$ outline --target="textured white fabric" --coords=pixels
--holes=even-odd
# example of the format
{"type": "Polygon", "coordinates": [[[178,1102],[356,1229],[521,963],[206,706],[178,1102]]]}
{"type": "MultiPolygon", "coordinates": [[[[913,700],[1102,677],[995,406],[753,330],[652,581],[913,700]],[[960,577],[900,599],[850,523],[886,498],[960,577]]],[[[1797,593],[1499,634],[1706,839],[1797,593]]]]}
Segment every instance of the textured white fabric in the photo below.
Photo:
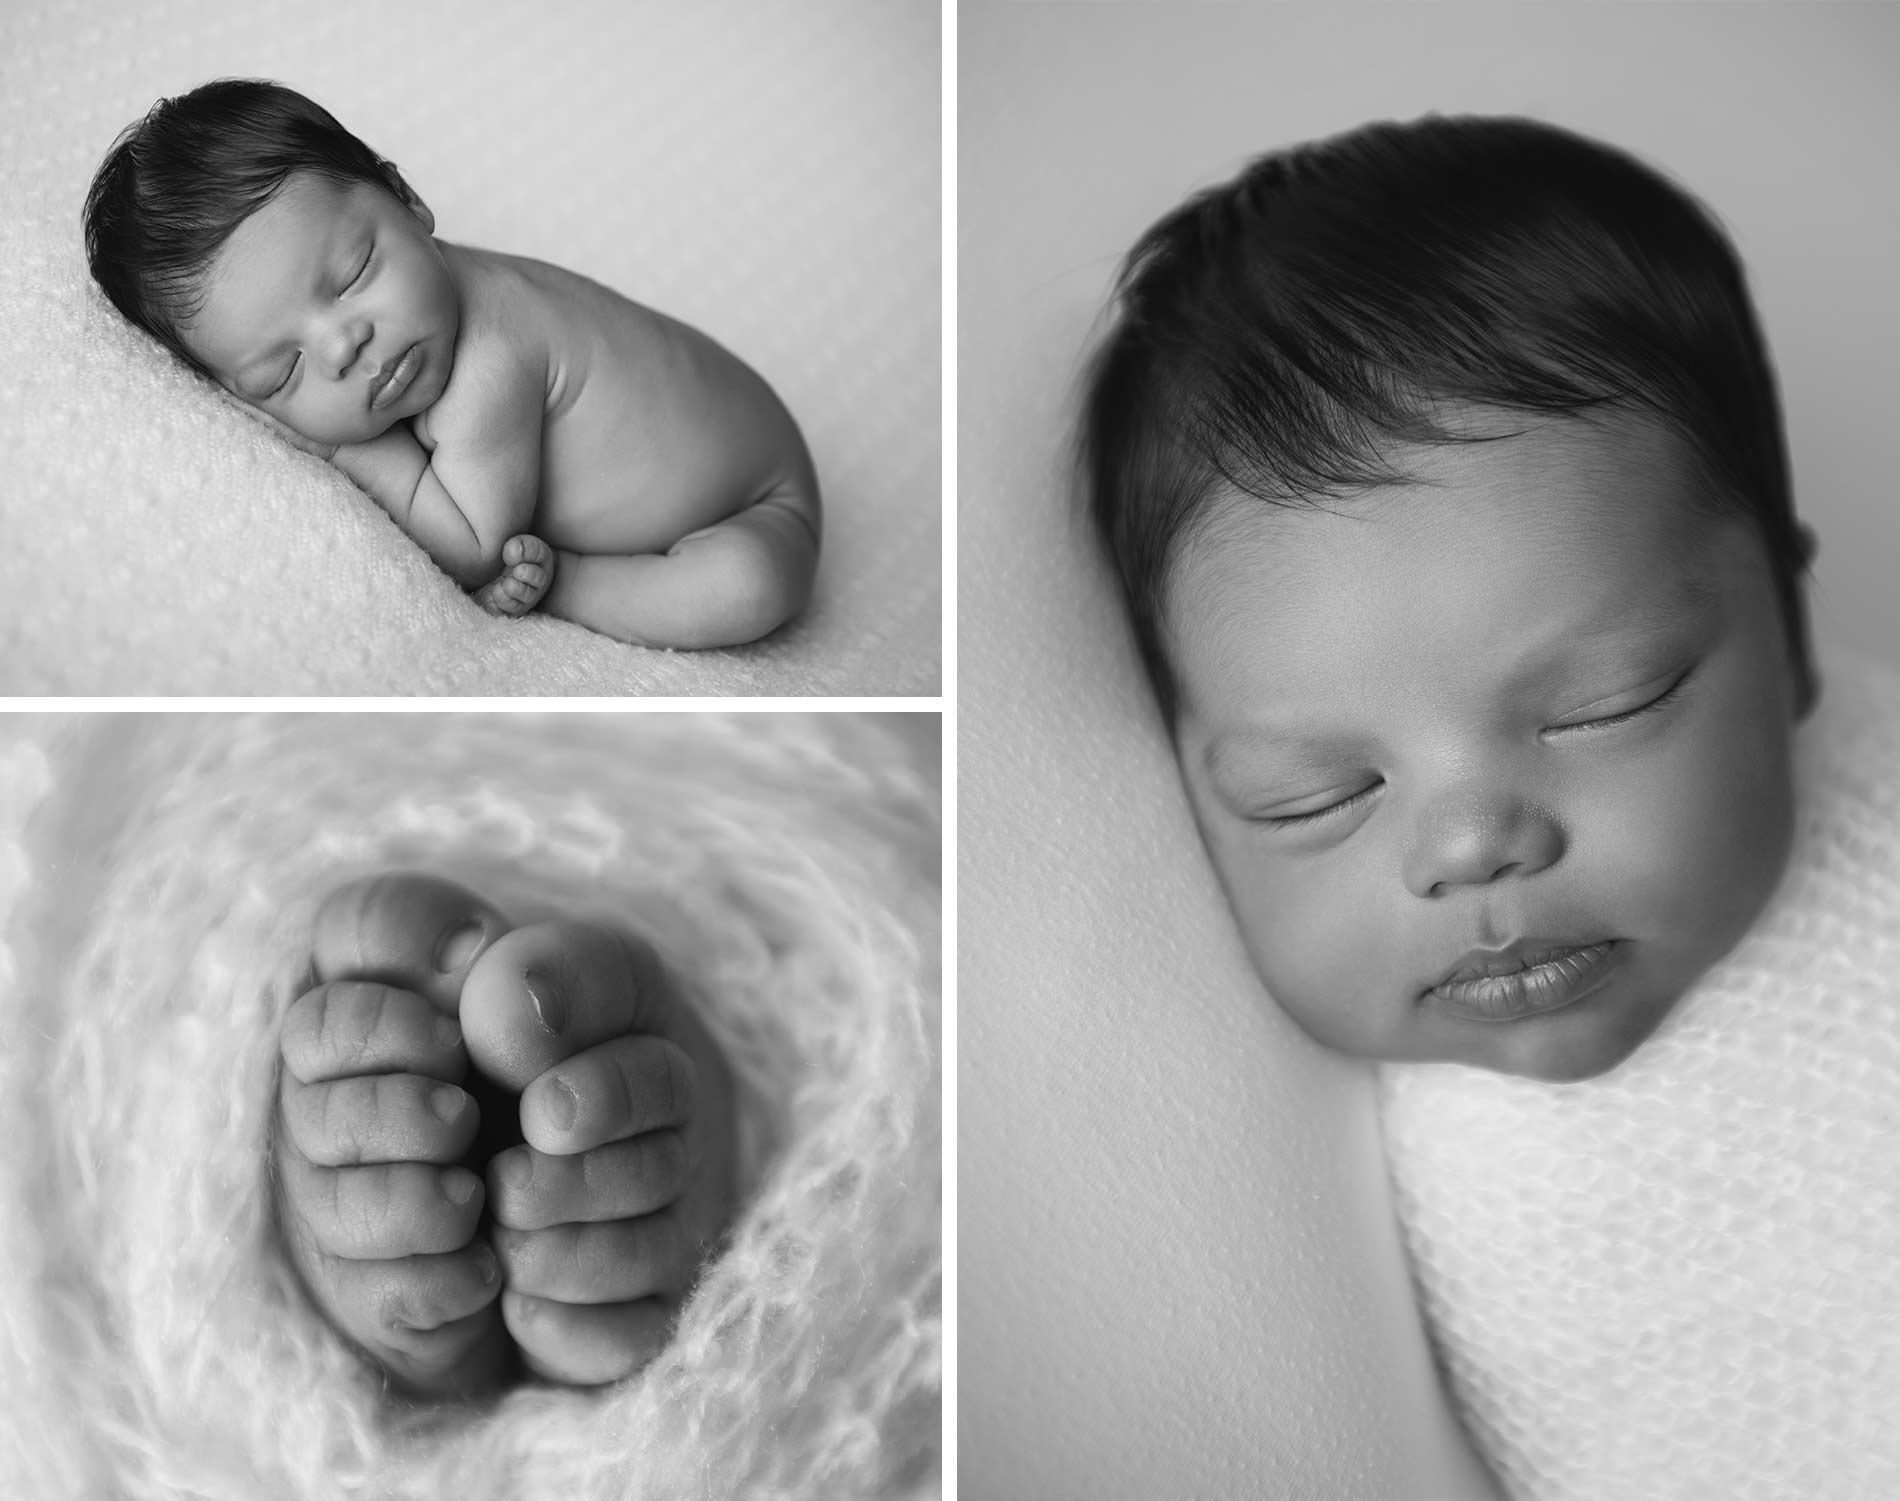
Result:
{"type": "Polygon", "coordinates": [[[901,0],[563,0],[298,3],[294,0],[11,0],[0,8],[0,350],[0,693],[936,694],[940,689],[940,20],[937,6],[901,0]],[[297,452],[127,326],[90,282],[79,224],[87,184],[118,131],[153,104],[216,76],[272,77],[309,94],[404,171],[449,239],[558,262],[702,328],[759,370],[787,402],[813,448],[827,524],[815,602],[802,620],[759,645],[713,654],[630,648],[555,619],[490,620],[338,471],[297,452]]]}
{"type": "Polygon", "coordinates": [[[938,1027],[938,793],[931,769],[885,726],[848,716],[102,716],[0,725],[0,1495],[46,1501],[343,1497],[517,1498],[929,1496],[937,1492],[941,1336],[938,1027]],[[337,881],[396,863],[464,879],[522,920],[560,910],[628,922],[648,937],[695,996],[739,1076],[748,1200],[731,1246],[701,1279],[669,1350],[642,1376],[596,1392],[524,1387],[487,1414],[406,1421],[302,1296],[272,1237],[265,1152],[279,1021],[304,981],[315,904],[337,881]]]}
{"type": "Polygon", "coordinates": [[[1424,1307],[1469,1426],[1514,1496],[1526,1501],[1900,1497],[1900,674],[1848,657],[1830,664],[1817,717],[1798,734],[1798,836],[1787,879],[1752,932],[1686,996],[1658,1034],[1620,1068],[1598,1080],[1558,1086],[1449,1066],[1383,1068],[1380,1099],[1396,1198],[1424,1307]]]}

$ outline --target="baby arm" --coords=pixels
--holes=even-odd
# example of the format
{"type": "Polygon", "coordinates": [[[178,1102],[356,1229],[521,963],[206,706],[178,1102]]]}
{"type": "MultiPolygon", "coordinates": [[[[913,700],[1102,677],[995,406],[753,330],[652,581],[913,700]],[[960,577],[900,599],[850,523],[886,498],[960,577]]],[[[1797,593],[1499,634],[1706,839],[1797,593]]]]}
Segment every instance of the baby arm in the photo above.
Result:
{"type": "Polygon", "coordinates": [[[538,492],[543,391],[532,370],[524,366],[482,372],[465,402],[472,409],[442,434],[432,457],[403,422],[367,443],[340,446],[330,460],[362,488],[459,584],[473,591],[494,581],[504,568],[507,544],[525,533],[534,515],[538,492]]]}

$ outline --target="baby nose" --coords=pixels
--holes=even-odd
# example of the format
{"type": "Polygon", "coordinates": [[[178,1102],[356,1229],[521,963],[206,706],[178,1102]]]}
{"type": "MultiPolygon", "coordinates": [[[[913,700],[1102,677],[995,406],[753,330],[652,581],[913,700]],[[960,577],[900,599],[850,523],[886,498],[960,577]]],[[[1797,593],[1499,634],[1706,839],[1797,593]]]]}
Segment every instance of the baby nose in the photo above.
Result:
{"type": "Polygon", "coordinates": [[[373,332],[362,315],[353,314],[334,323],[325,333],[322,356],[326,368],[338,378],[349,372],[369,343],[373,332]]]}
{"type": "Polygon", "coordinates": [[[1422,816],[1414,841],[1403,858],[1403,878],[1409,891],[1420,897],[1436,897],[1462,886],[1484,886],[1510,875],[1529,876],[1548,867],[1562,857],[1566,842],[1559,822],[1551,811],[1522,800],[1509,801],[1462,796],[1440,800],[1422,816]]]}

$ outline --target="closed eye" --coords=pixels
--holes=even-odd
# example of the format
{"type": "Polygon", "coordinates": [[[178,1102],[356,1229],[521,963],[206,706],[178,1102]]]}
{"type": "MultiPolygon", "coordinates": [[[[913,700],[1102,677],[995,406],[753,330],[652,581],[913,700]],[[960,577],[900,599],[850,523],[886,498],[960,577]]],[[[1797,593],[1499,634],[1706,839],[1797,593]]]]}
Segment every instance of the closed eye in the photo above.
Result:
{"type": "Polygon", "coordinates": [[[280,394],[286,389],[302,358],[301,353],[293,359],[293,361],[279,385],[267,394],[265,399],[270,399],[280,394]]]}
{"type": "Polygon", "coordinates": [[[1262,817],[1259,821],[1274,827],[1287,828],[1306,826],[1336,817],[1357,808],[1370,801],[1383,783],[1376,782],[1326,807],[1297,814],[1262,817]]]}
{"type": "Polygon", "coordinates": [[[1552,734],[1576,730],[1594,731],[1618,726],[1660,710],[1676,700],[1697,669],[1692,667],[1655,698],[1633,709],[1614,715],[1553,727],[1547,732],[1552,734]]]}
{"type": "Polygon", "coordinates": [[[363,261],[350,281],[344,288],[344,292],[351,290],[361,281],[366,273],[374,254],[374,244],[366,253],[363,261]]]}

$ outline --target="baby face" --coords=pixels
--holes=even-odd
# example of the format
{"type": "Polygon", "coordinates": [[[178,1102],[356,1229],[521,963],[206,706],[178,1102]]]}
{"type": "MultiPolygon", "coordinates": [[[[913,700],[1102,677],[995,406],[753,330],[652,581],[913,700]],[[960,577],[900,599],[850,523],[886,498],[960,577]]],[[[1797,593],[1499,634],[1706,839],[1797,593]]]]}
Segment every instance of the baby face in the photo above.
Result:
{"type": "Polygon", "coordinates": [[[432,405],[448,383],[461,316],[458,290],[432,231],[434,221],[425,206],[406,207],[386,193],[362,183],[341,187],[307,173],[296,173],[272,201],[246,219],[221,247],[207,273],[205,303],[183,340],[227,389],[311,440],[328,444],[363,443],[432,405]]]}
{"type": "Polygon", "coordinates": [[[1799,698],[1765,550],[1746,523],[1703,520],[1685,500],[1687,465],[1666,436],[1646,428],[1521,419],[1524,436],[1407,459],[1424,480],[1315,511],[1229,501],[1184,549],[1170,581],[1169,649],[1182,693],[1175,737],[1185,788],[1254,962],[1272,996],[1320,1043],[1365,1059],[1455,1062],[1550,1080],[1578,1080],[1611,1070],[1653,1032],[1685,990],[1740,939],[1777,887],[1792,839],[1791,737],[1799,698]]]}

